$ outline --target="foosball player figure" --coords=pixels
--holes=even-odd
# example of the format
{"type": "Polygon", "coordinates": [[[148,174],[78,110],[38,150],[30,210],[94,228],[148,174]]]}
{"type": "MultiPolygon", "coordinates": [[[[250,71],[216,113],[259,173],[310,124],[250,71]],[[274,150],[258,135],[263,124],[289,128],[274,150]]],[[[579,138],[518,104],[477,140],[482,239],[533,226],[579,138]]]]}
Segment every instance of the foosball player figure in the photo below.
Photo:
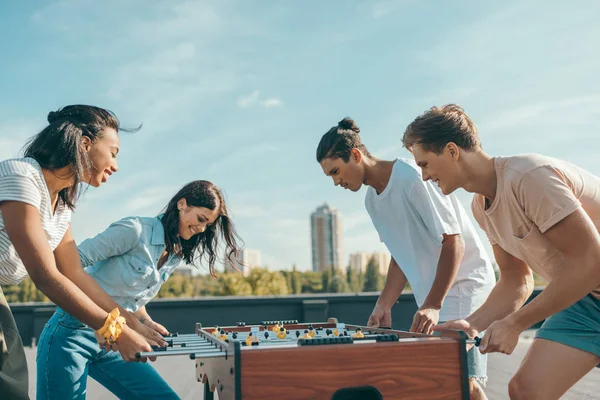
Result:
{"type": "Polygon", "coordinates": [[[305,329],[303,337],[301,338],[308,339],[312,339],[312,337],[307,329],[306,331],[305,329]]]}
{"type": "Polygon", "coordinates": [[[227,336],[226,332],[222,329],[221,329],[219,334],[218,339],[223,341],[227,341],[227,336]]]}
{"type": "Polygon", "coordinates": [[[356,330],[354,334],[353,333],[353,338],[360,339],[360,338],[364,338],[364,333],[363,335],[362,331],[360,327],[358,328],[356,328],[356,330]]]}
{"type": "Polygon", "coordinates": [[[287,335],[287,333],[284,327],[280,327],[279,332],[277,334],[277,338],[281,339],[285,339],[287,335]]]}
{"type": "Polygon", "coordinates": [[[314,338],[315,334],[314,327],[313,329],[312,325],[309,325],[308,330],[308,332],[311,338],[314,338]]]}
{"type": "Polygon", "coordinates": [[[217,335],[219,334],[219,328],[216,324],[214,327],[214,331],[213,329],[212,334],[216,336],[217,335]]]}
{"type": "Polygon", "coordinates": [[[252,332],[251,331],[248,335],[248,336],[245,342],[247,346],[251,346],[253,342],[252,332]]]}

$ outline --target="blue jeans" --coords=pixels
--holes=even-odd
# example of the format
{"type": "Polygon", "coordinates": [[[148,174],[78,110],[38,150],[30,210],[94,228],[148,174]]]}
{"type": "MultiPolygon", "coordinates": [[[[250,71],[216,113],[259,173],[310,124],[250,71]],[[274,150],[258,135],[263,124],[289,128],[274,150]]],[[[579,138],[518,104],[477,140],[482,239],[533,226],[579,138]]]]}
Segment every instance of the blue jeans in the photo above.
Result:
{"type": "MultiPolygon", "coordinates": [[[[477,381],[482,388],[486,387],[488,378],[487,375],[487,363],[488,359],[487,354],[482,354],[477,346],[472,346],[467,353],[467,361],[468,377],[477,381]]],[[[481,339],[485,334],[485,330],[477,334],[481,339]]],[[[440,324],[447,321],[439,321],[440,324]]]]}
{"type": "Polygon", "coordinates": [[[59,308],[46,325],[40,337],[36,355],[37,371],[37,400],[54,400],[85,399],[88,374],[120,399],[179,399],[179,397],[162,378],[151,365],[137,362],[125,362],[118,352],[109,352],[99,347],[92,329],[71,316],[59,308]]]}

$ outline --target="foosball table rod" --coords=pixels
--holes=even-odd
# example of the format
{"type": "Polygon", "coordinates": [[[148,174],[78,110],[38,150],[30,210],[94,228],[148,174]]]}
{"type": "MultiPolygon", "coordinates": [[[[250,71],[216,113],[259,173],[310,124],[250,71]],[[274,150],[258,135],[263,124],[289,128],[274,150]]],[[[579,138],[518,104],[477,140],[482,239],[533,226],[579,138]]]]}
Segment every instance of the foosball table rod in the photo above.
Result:
{"type": "Polygon", "coordinates": [[[194,358],[203,357],[218,357],[227,355],[224,351],[221,351],[213,347],[204,349],[198,348],[191,348],[187,349],[185,348],[166,351],[158,351],[144,352],[136,353],[136,358],[139,359],[143,357],[160,357],[167,356],[186,355],[190,355],[195,354],[194,358]]]}

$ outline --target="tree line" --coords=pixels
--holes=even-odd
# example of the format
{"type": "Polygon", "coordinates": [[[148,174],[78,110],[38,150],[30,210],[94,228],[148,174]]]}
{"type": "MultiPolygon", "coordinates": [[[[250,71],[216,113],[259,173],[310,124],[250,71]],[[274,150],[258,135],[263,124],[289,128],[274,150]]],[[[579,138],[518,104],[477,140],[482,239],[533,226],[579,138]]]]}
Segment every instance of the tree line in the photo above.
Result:
{"type": "MultiPolygon", "coordinates": [[[[372,258],[369,262],[364,273],[348,268],[343,272],[333,268],[328,269],[322,272],[302,272],[297,270],[295,266],[290,270],[284,271],[274,271],[266,268],[252,267],[248,276],[244,276],[239,272],[234,271],[220,272],[216,278],[208,275],[189,276],[175,272],[162,286],[156,298],[175,298],[182,297],[187,298],[211,296],[286,295],[308,293],[354,293],[380,291],[383,287],[386,278],[380,273],[379,264],[372,258]]],[[[38,302],[49,302],[48,298],[34,286],[30,278],[26,278],[21,284],[12,286],[4,286],[2,289],[9,303],[38,302]]]]}

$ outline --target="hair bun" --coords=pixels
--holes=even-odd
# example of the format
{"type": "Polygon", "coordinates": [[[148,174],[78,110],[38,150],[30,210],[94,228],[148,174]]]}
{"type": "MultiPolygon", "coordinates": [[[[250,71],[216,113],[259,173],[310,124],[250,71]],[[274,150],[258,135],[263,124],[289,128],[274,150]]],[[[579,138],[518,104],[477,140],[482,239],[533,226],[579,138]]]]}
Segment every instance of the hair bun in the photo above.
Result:
{"type": "Polygon", "coordinates": [[[349,117],[347,117],[338,123],[338,128],[349,130],[351,130],[357,133],[361,132],[360,131],[359,127],[358,127],[354,121],[354,120],[349,117]]]}
{"type": "Polygon", "coordinates": [[[48,123],[50,123],[50,124],[57,120],[59,117],[59,112],[54,111],[50,111],[47,118],[48,123]]]}

